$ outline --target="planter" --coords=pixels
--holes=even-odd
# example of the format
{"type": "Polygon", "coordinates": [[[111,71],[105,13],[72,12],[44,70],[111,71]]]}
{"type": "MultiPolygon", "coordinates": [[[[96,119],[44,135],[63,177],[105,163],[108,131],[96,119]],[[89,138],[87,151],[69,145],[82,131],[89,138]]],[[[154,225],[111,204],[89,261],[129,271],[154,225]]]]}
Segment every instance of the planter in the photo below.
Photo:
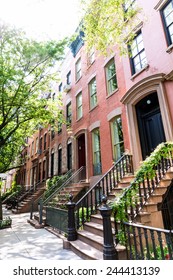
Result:
{"type": "Polygon", "coordinates": [[[11,227],[12,221],[13,220],[9,217],[6,218],[2,220],[0,220],[0,230],[3,229],[11,227]]]}

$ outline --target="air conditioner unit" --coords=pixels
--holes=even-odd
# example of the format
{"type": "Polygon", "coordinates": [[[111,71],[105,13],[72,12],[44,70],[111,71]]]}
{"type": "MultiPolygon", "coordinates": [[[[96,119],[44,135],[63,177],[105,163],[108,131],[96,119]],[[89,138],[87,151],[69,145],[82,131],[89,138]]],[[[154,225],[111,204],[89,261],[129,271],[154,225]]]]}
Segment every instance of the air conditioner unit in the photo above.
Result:
{"type": "Polygon", "coordinates": [[[71,85],[67,84],[65,86],[64,84],[63,91],[65,92],[69,92],[71,89],[71,85]]]}

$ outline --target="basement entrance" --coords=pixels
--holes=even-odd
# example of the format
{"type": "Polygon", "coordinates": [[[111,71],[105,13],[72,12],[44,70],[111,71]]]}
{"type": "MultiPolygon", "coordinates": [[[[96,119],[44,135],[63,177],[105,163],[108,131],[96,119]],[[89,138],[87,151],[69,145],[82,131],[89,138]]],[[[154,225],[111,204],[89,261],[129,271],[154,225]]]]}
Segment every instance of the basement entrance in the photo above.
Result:
{"type": "Polygon", "coordinates": [[[142,154],[143,159],[150,155],[151,152],[156,148],[159,143],[165,142],[165,136],[162,119],[159,104],[157,93],[158,92],[154,92],[141,100],[136,104],[136,110],[138,126],[140,139],[142,154]]]}

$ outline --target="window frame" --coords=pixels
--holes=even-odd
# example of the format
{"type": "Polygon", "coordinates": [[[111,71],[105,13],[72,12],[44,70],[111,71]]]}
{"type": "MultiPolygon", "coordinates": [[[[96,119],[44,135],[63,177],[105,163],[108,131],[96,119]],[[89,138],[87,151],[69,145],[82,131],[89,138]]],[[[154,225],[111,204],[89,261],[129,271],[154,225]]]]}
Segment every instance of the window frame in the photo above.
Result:
{"type": "Polygon", "coordinates": [[[168,47],[172,45],[173,45],[173,35],[172,33],[172,38],[171,40],[171,35],[169,29],[169,28],[171,25],[173,30],[173,20],[167,27],[166,18],[164,14],[165,9],[172,3],[172,14],[173,12],[173,0],[169,0],[161,9],[160,12],[162,20],[164,30],[167,44],[168,47]]]}
{"type": "Polygon", "coordinates": [[[82,95],[82,91],[78,93],[76,97],[76,114],[77,120],[81,119],[83,116],[83,104],[82,100],[83,102],[82,98],[83,99],[82,95]],[[80,99],[81,96],[81,103],[79,103],[80,99]]]}
{"type": "Polygon", "coordinates": [[[97,128],[92,131],[92,146],[93,162],[93,171],[94,175],[98,175],[102,173],[101,155],[101,149],[100,136],[100,132],[99,128],[97,128]],[[97,138],[98,143],[98,150],[97,148],[96,141],[96,136],[98,139],[97,138]],[[98,160],[99,158],[99,162],[98,160]]]}
{"type": "Polygon", "coordinates": [[[66,116],[67,126],[71,126],[72,122],[72,104],[70,101],[66,106],[66,116]]]}
{"type": "Polygon", "coordinates": [[[116,162],[122,155],[124,151],[124,140],[122,127],[122,119],[120,114],[112,119],[110,123],[111,129],[111,134],[112,146],[113,160],[116,162]],[[121,122],[121,130],[122,138],[123,140],[120,139],[119,134],[119,125],[118,120],[120,120],[121,122]],[[121,151],[121,146],[123,143],[123,151],[121,151]],[[119,141],[116,140],[118,139],[119,141]],[[118,135],[115,135],[116,134],[118,135]]]}
{"type": "Polygon", "coordinates": [[[89,83],[88,85],[89,91],[90,106],[90,110],[94,109],[97,105],[98,104],[97,97],[97,88],[96,77],[93,77],[89,83]],[[96,84],[95,86],[95,90],[93,93],[93,86],[94,82],[96,84]]]}
{"type": "Polygon", "coordinates": [[[114,58],[113,58],[106,64],[105,69],[106,79],[107,91],[107,95],[109,96],[115,92],[118,88],[117,78],[116,71],[116,67],[114,58]],[[109,73],[108,75],[109,71],[108,73],[109,69],[108,68],[112,65],[114,64],[115,72],[109,79],[109,73]],[[112,83],[110,86],[110,82],[115,78],[116,83],[116,87],[113,89],[111,89],[112,85],[112,83]]]}
{"type": "Polygon", "coordinates": [[[136,34],[135,38],[132,41],[131,45],[128,46],[130,55],[130,63],[131,67],[132,75],[134,75],[139,72],[147,66],[147,60],[146,55],[143,39],[142,32],[140,29],[136,34]],[[134,63],[135,58],[136,58],[139,57],[139,63],[137,64],[140,64],[140,69],[137,69],[136,66],[135,61],[134,63]],[[137,53],[133,56],[133,50],[136,48],[137,49],[137,53]],[[142,41],[143,47],[142,49],[139,49],[139,45],[142,41]],[[142,40],[139,42],[137,42],[137,41],[140,35],[141,37],[142,35],[142,40]],[[143,60],[141,57],[141,54],[143,54],[144,52],[145,56],[143,60]],[[135,43],[135,47],[132,51],[132,44],[135,43]],[[146,61],[143,65],[142,61],[145,60],[146,60],[146,61]]]}
{"type": "Polygon", "coordinates": [[[75,73],[76,83],[82,76],[81,61],[81,58],[78,58],[78,59],[75,64],[75,73]]]}

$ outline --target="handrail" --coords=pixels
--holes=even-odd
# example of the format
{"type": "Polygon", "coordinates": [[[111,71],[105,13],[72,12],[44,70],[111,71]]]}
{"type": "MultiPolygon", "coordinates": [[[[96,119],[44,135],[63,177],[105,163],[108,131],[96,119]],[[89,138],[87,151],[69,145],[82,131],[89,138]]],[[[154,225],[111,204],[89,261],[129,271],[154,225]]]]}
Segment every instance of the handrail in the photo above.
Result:
{"type": "Polygon", "coordinates": [[[87,167],[83,166],[81,167],[76,171],[72,174],[72,176],[65,181],[56,191],[55,189],[55,192],[50,195],[44,202],[43,205],[46,206],[49,201],[58,193],[71,182],[73,182],[74,179],[81,173],[83,172],[81,171],[85,171],[85,168],[87,167]]]}
{"type": "Polygon", "coordinates": [[[133,174],[133,171],[132,156],[127,154],[125,154],[115,163],[114,163],[112,167],[92,186],[76,204],[75,208],[77,212],[77,228],[78,228],[85,223],[85,221],[90,219],[91,214],[95,213],[96,212],[99,205],[101,205],[101,199],[102,195],[104,195],[108,196],[114,188],[118,187],[118,184],[123,177],[127,174],[133,174]]]}
{"type": "MultiPolygon", "coordinates": [[[[142,208],[147,202],[149,198],[154,191],[157,187],[162,178],[164,177],[169,168],[173,166],[172,156],[162,157],[157,161],[157,165],[153,165],[153,169],[155,172],[155,177],[152,178],[149,173],[142,174],[142,176],[139,172],[134,180],[126,189],[123,193],[118,199],[119,202],[124,201],[124,206],[125,208],[123,209],[116,207],[118,209],[116,212],[124,210],[123,211],[125,215],[126,212],[126,217],[123,217],[128,220],[130,216],[130,220],[133,221],[137,215],[138,215],[142,208]]],[[[117,201],[117,205],[118,207],[118,203],[117,201]]],[[[153,154],[152,157],[153,159],[153,154]]]]}
{"type": "Polygon", "coordinates": [[[126,245],[127,255],[127,259],[134,260],[142,259],[151,260],[151,259],[158,260],[168,260],[173,259],[173,243],[172,239],[173,235],[173,230],[170,230],[152,227],[150,226],[146,226],[130,222],[123,222],[124,242],[125,247],[126,245]]]}

